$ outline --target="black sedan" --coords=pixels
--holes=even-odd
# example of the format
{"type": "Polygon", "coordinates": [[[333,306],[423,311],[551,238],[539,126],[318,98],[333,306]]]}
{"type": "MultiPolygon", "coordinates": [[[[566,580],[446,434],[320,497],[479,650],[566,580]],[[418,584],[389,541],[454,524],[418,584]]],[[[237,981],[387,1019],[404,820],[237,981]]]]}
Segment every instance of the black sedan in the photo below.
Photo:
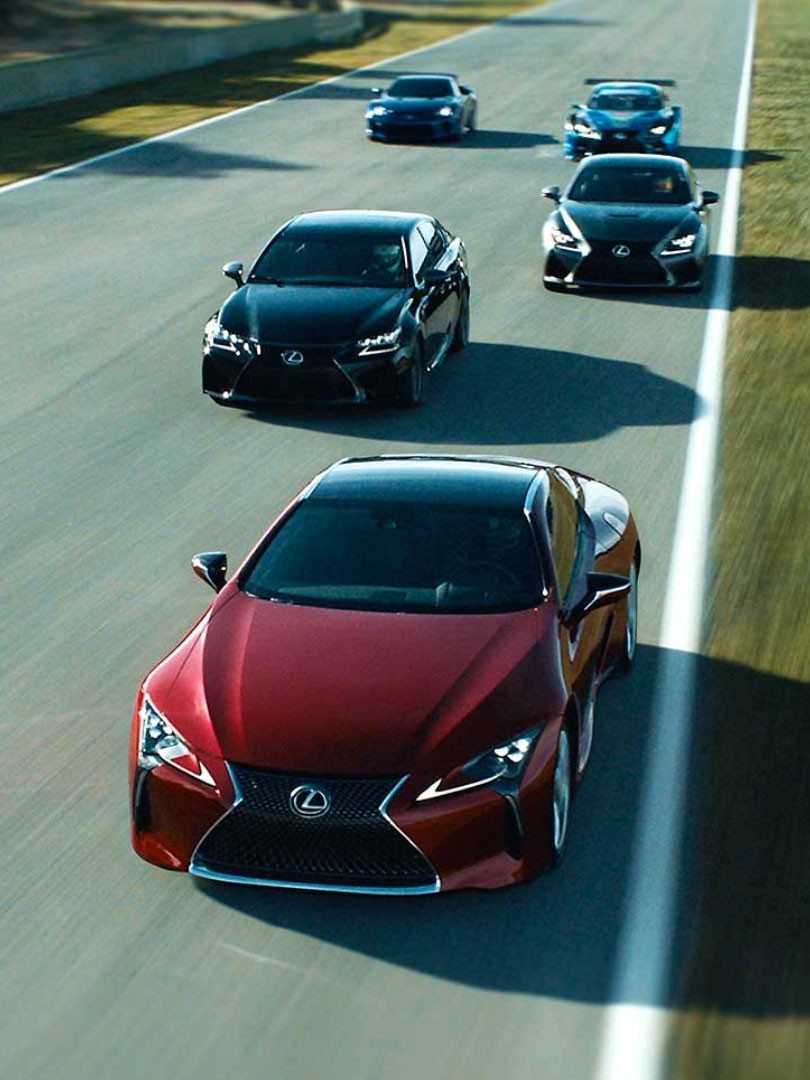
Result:
{"type": "Polygon", "coordinates": [[[245,277],[241,262],[227,263],[222,272],[235,281],[237,289],[205,326],[203,339],[202,390],[220,405],[251,407],[263,402],[328,403],[396,402],[415,407],[422,399],[424,374],[435,369],[449,352],[462,350],[468,342],[470,285],[464,244],[430,216],[412,213],[338,210],[302,214],[287,222],[272,238],[245,277]]]}
{"type": "Polygon", "coordinates": [[[676,157],[617,154],[589,158],[580,165],[564,193],[556,186],[543,188],[543,194],[557,204],[543,228],[545,254],[544,285],[551,290],[572,286],[610,286],[669,287],[695,291],[701,287],[701,273],[709,251],[709,206],[719,201],[717,192],[701,191],[687,162],[676,157]]]}
{"type": "Polygon", "coordinates": [[[477,120],[477,101],[473,88],[459,83],[457,77],[451,74],[400,75],[386,91],[379,88],[372,89],[374,97],[367,107],[365,115],[366,135],[373,140],[413,141],[460,140],[465,131],[474,131],[477,120]]]}

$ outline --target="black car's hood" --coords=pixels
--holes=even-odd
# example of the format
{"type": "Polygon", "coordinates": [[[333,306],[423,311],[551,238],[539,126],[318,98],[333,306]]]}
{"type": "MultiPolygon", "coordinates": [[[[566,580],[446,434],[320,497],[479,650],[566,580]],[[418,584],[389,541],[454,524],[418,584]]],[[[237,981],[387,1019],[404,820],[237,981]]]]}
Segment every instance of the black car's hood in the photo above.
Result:
{"type": "Polygon", "coordinates": [[[663,238],[679,224],[689,218],[694,216],[696,227],[699,222],[693,204],[669,205],[664,204],[646,205],[634,205],[611,203],[588,203],[565,200],[561,206],[575,222],[585,237],[590,240],[614,240],[652,242],[663,238]]]}
{"type": "Polygon", "coordinates": [[[379,101],[385,107],[399,114],[406,113],[421,116],[435,116],[441,108],[455,105],[456,101],[453,97],[439,98],[423,98],[384,97],[379,101]]]}
{"type": "Polygon", "coordinates": [[[253,284],[248,283],[230,296],[220,311],[220,323],[231,332],[263,342],[285,345],[332,345],[390,331],[396,327],[403,307],[407,303],[408,294],[405,290],[376,288],[253,284]]]}

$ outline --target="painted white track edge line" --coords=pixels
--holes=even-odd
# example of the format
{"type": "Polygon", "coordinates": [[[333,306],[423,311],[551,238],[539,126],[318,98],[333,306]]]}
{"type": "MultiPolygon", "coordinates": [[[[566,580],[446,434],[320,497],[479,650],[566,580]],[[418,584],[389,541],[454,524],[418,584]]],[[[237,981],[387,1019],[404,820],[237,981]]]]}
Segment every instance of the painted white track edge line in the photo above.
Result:
{"type": "MultiPolygon", "coordinates": [[[[371,64],[336,75],[257,102],[198,121],[191,124],[138,141],[105,153],[45,172],[0,186],[0,196],[25,187],[107,161],[118,156],[218,123],[311,91],[316,87],[325,86],[374,69],[379,64],[371,64]]],[[[396,55],[382,58],[378,63],[393,63],[446,45],[483,32],[501,23],[507,23],[512,19],[536,10],[550,10],[564,5],[569,0],[553,0],[553,1],[465,31],[451,37],[396,55]]]]}
{"type": "Polygon", "coordinates": [[[661,663],[652,716],[650,743],[645,759],[636,838],[628,881],[628,900],[614,967],[611,1001],[606,1013],[595,1080],[665,1080],[668,1070],[670,1015],[665,1006],[670,970],[686,792],[698,650],[701,642],[703,606],[722,396],[723,369],[733,281],[733,269],[751,87],[757,0],[750,0],[746,49],[732,140],[732,151],[717,250],[718,266],[705,329],[696,390],[699,399],[690,431],[660,639],[661,663]]]}

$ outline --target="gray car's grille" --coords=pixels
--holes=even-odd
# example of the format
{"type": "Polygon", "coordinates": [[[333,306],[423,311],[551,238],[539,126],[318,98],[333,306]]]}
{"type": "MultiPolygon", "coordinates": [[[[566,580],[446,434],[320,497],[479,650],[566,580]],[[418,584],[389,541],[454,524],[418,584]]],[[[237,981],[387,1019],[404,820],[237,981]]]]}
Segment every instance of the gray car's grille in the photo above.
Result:
{"type": "Polygon", "coordinates": [[[414,888],[435,886],[436,874],[423,855],[383,816],[379,809],[396,784],[391,778],[371,779],[338,778],[316,779],[236,766],[230,768],[243,799],[208,833],[195,852],[192,868],[222,876],[348,888],[414,888]],[[291,809],[290,794],[300,785],[313,784],[329,793],[331,807],[322,817],[304,818],[291,809]]]}

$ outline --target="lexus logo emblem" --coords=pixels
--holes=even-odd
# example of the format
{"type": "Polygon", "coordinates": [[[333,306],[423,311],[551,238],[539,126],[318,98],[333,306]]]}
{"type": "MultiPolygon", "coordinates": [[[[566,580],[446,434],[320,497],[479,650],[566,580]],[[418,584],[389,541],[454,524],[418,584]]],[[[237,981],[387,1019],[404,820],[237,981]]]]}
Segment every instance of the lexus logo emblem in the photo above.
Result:
{"type": "Polygon", "coordinates": [[[286,350],[281,353],[282,361],[289,366],[298,366],[302,364],[304,359],[303,355],[300,351],[294,350],[286,350]]]}
{"type": "Polygon", "coordinates": [[[293,790],[290,795],[290,805],[293,811],[300,816],[312,818],[321,816],[327,813],[331,805],[331,798],[323,789],[308,785],[302,785],[293,790]]]}
{"type": "Polygon", "coordinates": [[[630,256],[630,248],[623,244],[618,244],[613,247],[612,252],[615,257],[620,258],[624,258],[630,256]]]}

